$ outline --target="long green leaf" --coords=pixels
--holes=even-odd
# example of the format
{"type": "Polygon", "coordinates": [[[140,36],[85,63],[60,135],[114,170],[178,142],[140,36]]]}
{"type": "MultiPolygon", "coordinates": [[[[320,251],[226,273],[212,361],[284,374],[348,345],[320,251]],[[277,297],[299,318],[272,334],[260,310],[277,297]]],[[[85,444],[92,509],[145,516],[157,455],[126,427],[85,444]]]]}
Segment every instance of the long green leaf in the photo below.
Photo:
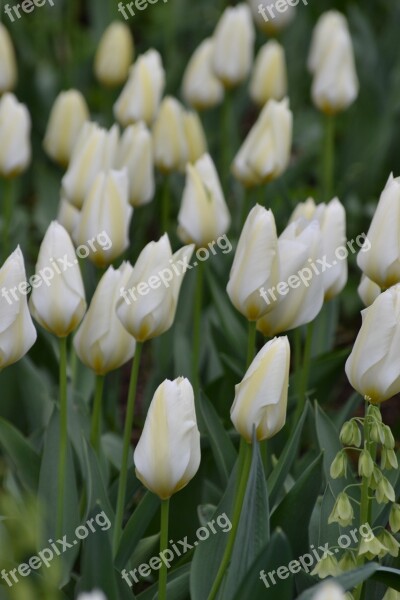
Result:
{"type": "Polygon", "coordinates": [[[0,417],[0,446],[2,446],[7,456],[7,459],[13,464],[16,473],[22,484],[29,490],[36,491],[38,487],[40,468],[40,458],[28,441],[15,427],[0,417]]]}

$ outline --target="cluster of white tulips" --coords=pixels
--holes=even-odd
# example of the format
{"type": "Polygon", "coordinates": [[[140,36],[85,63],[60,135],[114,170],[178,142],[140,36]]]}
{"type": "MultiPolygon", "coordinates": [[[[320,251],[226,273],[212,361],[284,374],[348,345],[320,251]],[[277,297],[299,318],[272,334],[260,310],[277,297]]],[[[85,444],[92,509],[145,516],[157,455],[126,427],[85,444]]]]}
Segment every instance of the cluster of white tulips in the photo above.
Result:
{"type": "MultiPolygon", "coordinates": [[[[108,129],[93,120],[85,97],[76,89],[60,92],[49,115],[43,142],[46,155],[63,169],[57,219],[51,222],[40,245],[29,301],[23,255],[19,245],[10,255],[14,192],[9,184],[31,165],[30,114],[12,93],[17,81],[17,66],[12,42],[6,29],[0,22],[0,176],[8,182],[3,234],[5,254],[0,272],[0,289],[20,291],[12,304],[0,298],[0,370],[20,360],[33,346],[38,336],[33,320],[60,342],[60,440],[57,521],[57,534],[62,535],[65,518],[65,471],[68,441],[67,412],[67,343],[96,378],[90,440],[97,453],[101,447],[104,377],[132,361],[114,527],[114,552],[118,548],[123,530],[135,404],[143,345],[173,328],[184,276],[174,277],[168,286],[154,285],[128,305],[120,292],[153,280],[175,261],[188,265],[195,250],[230,232],[234,213],[230,204],[230,189],[209,152],[206,133],[198,113],[232,101],[234,89],[248,81],[248,94],[260,113],[228,163],[229,172],[244,189],[268,185],[286,172],[292,160],[293,125],[285,50],[275,38],[266,42],[255,57],[256,26],[273,35],[292,21],[297,10],[289,6],[286,13],[266,22],[256,1],[225,9],[212,36],[202,41],[189,59],[182,81],[182,96],[189,109],[171,95],[164,96],[166,76],[161,55],[153,47],[134,59],[134,42],[128,25],[113,22],[102,35],[94,60],[94,73],[101,86],[121,89],[113,108],[116,123],[108,129]],[[159,180],[166,190],[154,213],[160,215],[160,237],[145,244],[133,265],[127,259],[135,223],[135,212],[156,200],[159,180]],[[88,257],[100,275],[92,298],[88,298],[76,249],[92,240],[88,257]],[[170,201],[169,176],[174,173],[184,174],[180,207],[174,215],[170,201]],[[102,230],[111,239],[108,248],[94,241],[102,230]],[[54,274],[48,286],[40,276],[50,266],[54,274]],[[182,246],[174,250],[175,232],[182,246]]],[[[241,439],[239,480],[231,538],[236,536],[254,443],[271,439],[286,425],[291,352],[287,332],[313,323],[325,304],[340,295],[348,280],[347,260],[335,260],[336,249],[346,243],[346,210],[333,191],[333,118],[356,100],[359,86],[348,23],[344,15],[334,10],[323,14],[315,27],[307,66],[313,78],[311,96],[314,106],[326,116],[327,153],[320,204],[310,198],[296,206],[279,233],[272,209],[259,205],[245,207],[229,278],[223,283],[232,305],[249,323],[249,342],[245,375],[236,387],[230,414],[233,426],[241,439]],[[322,258],[333,266],[309,281],[279,293],[279,286],[322,258]],[[267,339],[261,348],[257,350],[256,329],[267,339]],[[265,291],[278,290],[267,302],[265,291]]],[[[358,292],[366,305],[361,328],[346,366],[347,379],[368,402],[377,405],[400,392],[400,179],[391,175],[380,199],[368,233],[371,251],[358,254],[358,264],[363,274],[358,292]]],[[[166,548],[169,500],[194,478],[202,461],[198,423],[201,384],[198,361],[201,338],[201,296],[194,314],[193,380],[182,377],[158,382],[133,459],[138,480],[161,499],[161,552],[166,548]]],[[[305,406],[310,347],[306,340],[295,422],[305,406]]],[[[216,599],[231,557],[233,544],[229,543],[208,600],[216,599]]],[[[314,600],[343,600],[348,597],[337,584],[324,584],[314,600]]],[[[159,599],[166,599],[166,568],[160,568],[159,599]]],[[[102,591],[79,595],[80,600],[104,600],[102,591]]],[[[373,418],[367,413],[363,425],[366,437],[373,418]]],[[[203,293],[202,269],[198,268],[198,295],[203,293]]],[[[362,509],[368,516],[370,497],[362,497],[362,509]]],[[[367,436],[365,452],[372,450],[367,436]]],[[[365,481],[372,475],[362,471],[365,481]]]]}

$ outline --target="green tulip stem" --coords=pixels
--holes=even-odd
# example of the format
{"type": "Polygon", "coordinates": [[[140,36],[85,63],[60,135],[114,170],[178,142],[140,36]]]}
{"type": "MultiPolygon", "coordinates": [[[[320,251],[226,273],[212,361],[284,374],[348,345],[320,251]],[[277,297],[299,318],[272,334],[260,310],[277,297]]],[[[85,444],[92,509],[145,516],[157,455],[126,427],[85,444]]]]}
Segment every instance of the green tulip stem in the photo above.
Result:
{"type": "MultiPolygon", "coordinates": [[[[296,374],[296,379],[298,387],[298,398],[297,405],[293,422],[293,428],[295,428],[303,412],[305,405],[311,365],[311,357],[313,334],[314,329],[313,322],[312,322],[307,325],[306,336],[303,353],[303,359],[301,369],[296,374]]],[[[299,341],[296,336],[296,355],[298,355],[298,347],[299,341]]],[[[296,366],[299,370],[300,361],[296,356],[296,366]]]]}
{"type": "Polygon", "coordinates": [[[215,580],[207,600],[214,600],[216,597],[221,584],[223,580],[231,559],[241,514],[251,466],[252,450],[252,446],[246,442],[242,437],[241,440],[238,467],[238,484],[234,504],[232,522],[232,526],[222,560],[215,580]]]}
{"type": "Polygon", "coordinates": [[[162,234],[168,232],[171,204],[170,176],[167,173],[164,178],[164,182],[161,201],[162,203],[161,212],[161,216],[162,234]]]}
{"type": "Polygon", "coordinates": [[[59,454],[58,473],[58,488],[57,511],[57,523],[56,528],[57,536],[61,537],[63,533],[64,515],[64,502],[66,474],[67,446],[68,442],[67,399],[67,337],[60,338],[59,383],[60,422],[59,454]]]}
{"type": "Polygon", "coordinates": [[[248,368],[252,362],[256,354],[256,342],[257,328],[256,330],[257,322],[255,321],[249,321],[248,330],[248,346],[247,351],[246,368],[248,368]]]}
{"type": "Polygon", "coordinates": [[[3,261],[5,261],[9,255],[10,251],[10,231],[12,219],[13,209],[13,179],[4,179],[3,194],[3,261]]]}
{"type": "MultiPolygon", "coordinates": [[[[169,512],[170,500],[168,499],[166,500],[162,500],[161,505],[161,523],[160,546],[160,556],[168,547],[168,540],[169,518],[169,512]]],[[[159,577],[158,600],[166,600],[167,596],[167,565],[163,562],[160,570],[159,577]]]]}
{"type": "Polygon", "coordinates": [[[334,166],[334,155],[335,147],[334,143],[335,137],[335,118],[331,115],[327,115],[325,122],[325,139],[323,159],[323,192],[322,196],[325,202],[329,202],[332,198],[333,192],[334,166]]]}
{"type": "Polygon", "coordinates": [[[100,447],[101,421],[102,411],[102,403],[104,384],[105,379],[104,376],[98,375],[96,378],[95,390],[92,417],[90,441],[94,449],[98,452],[100,447]]]}
{"type": "Polygon", "coordinates": [[[116,554],[121,535],[125,501],[127,482],[130,446],[134,417],[135,402],[140,363],[142,348],[142,343],[137,342],[135,354],[133,360],[128,396],[124,430],[122,459],[118,490],[117,504],[114,531],[114,551],[116,554]]]}
{"type": "Polygon", "coordinates": [[[201,322],[203,298],[204,282],[204,266],[202,262],[199,262],[196,268],[196,283],[194,305],[193,343],[192,362],[192,375],[196,401],[199,402],[200,380],[200,365],[201,343],[201,322]]]}

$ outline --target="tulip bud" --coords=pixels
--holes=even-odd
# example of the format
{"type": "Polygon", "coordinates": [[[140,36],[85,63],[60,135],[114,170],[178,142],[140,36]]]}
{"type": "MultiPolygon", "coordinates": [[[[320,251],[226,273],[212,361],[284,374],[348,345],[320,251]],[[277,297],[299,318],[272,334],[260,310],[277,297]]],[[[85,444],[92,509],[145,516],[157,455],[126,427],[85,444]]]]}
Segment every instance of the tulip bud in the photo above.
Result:
{"type": "Polygon", "coordinates": [[[250,96],[255,103],[262,107],[265,105],[268,100],[273,99],[278,101],[283,99],[287,94],[287,72],[284,48],[275,40],[271,40],[261,48],[256,58],[253,72],[250,84],[250,96]]]}
{"type": "MultiPolygon", "coordinates": [[[[318,586],[318,590],[312,598],[312,600],[347,600],[347,595],[339,585],[333,581],[329,581],[318,586]]],[[[336,568],[336,564],[334,569],[335,575],[339,575],[341,571],[340,569],[336,568]]]]}
{"type": "Polygon", "coordinates": [[[88,310],[74,338],[74,347],[81,361],[98,375],[103,375],[120,367],[134,356],[136,344],[134,338],[127,333],[116,314],[116,305],[120,295],[120,289],[126,285],[132,270],[128,263],[123,263],[117,271],[111,265],[99,282],[88,310]]]}
{"type": "Polygon", "coordinates": [[[195,243],[197,247],[202,247],[223,235],[228,231],[230,224],[230,215],[226,205],[222,188],[214,163],[209,155],[205,154],[193,165],[188,164],[186,168],[186,183],[183,195],[182,202],[178,216],[178,234],[183,243],[195,243]]]}
{"type": "Polygon", "coordinates": [[[360,297],[365,307],[369,307],[374,302],[381,292],[381,288],[375,283],[365,275],[362,275],[360,283],[357,290],[360,297]]]}
{"type": "Polygon", "coordinates": [[[260,293],[267,288],[271,288],[278,283],[279,273],[278,244],[275,220],[272,212],[257,204],[249,213],[240,236],[228,282],[227,291],[232,303],[248,320],[253,321],[259,319],[275,306],[275,303],[267,303],[260,293]]]}
{"type": "Polygon", "coordinates": [[[250,72],[253,59],[253,50],[255,34],[250,9],[246,4],[242,3],[234,7],[229,7],[225,9],[217,25],[214,36],[213,68],[216,75],[223,83],[227,87],[235,87],[246,79],[250,72]]]}
{"type": "Polygon", "coordinates": [[[312,88],[312,98],[315,105],[322,111],[328,114],[334,114],[344,110],[350,106],[357,97],[359,87],[354,58],[352,42],[346,19],[335,11],[330,11],[322,15],[316,26],[313,36],[309,60],[309,67],[314,76],[312,88]]]}
{"type": "Polygon", "coordinates": [[[288,99],[278,102],[271,100],[266,104],[257,121],[249,133],[233,162],[232,171],[235,177],[245,186],[261,185],[277,178],[284,172],[289,164],[292,140],[292,131],[293,117],[289,108],[288,99]]]}
{"type": "Polygon", "coordinates": [[[335,577],[341,574],[341,571],[337,559],[333,556],[329,555],[325,555],[317,564],[313,570],[310,574],[313,576],[318,575],[319,579],[324,579],[330,576],[335,577]]]}
{"type": "Polygon", "coordinates": [[[194,163],[204,155],[207,151],[207,142],[205,133],[200,119],[196,112],[186,111],[183,114],[183,124],[186,137],[187,149],[188,154],[187,159],[189,163],[194,163]]]}
{"type": "Polygon", "coordinates": [[[187,485],[197,472],[199,467],[201,458],[200,447],[200,435],[197,425],[193,389],[189,381],[185,378],[180,377],[173,381],[165,380],[157,389],[150,405],[141,437],[134,453],[134,460],[137,476],[147,488],[164,500],[169,498],[187,485]]]}
{"type": "Polygon", "coordinates": [[[89,240],[96,240],[102,232],[107,234],[108,239],[106,244],[94,243],[88,257],[94,264],[100,267],[107,266],[122,254],[129,246],[129,229],[133,211],[128,201],[128,179],[126,169],[119,171],[113,170],[106,172],[100,172],[96,177],[83,204],[79,223],[73,237],[77,246],[84,245],[89,240]]]}
{"type": "Polygon", "coordinates": [[[387,549],[372,532],[369,537],[362,536],[358,552],[358,556],[364,556],[368,560],[372,560],[376,557],[387,553],[387,549]]]}
{"type": "Polygon", "coordinates": [[[31,146],[30,141],[31,119],[28,111],[25,105],[18,102],[17,98],[12,93],[5,93],[0,100],[0,176],[7,178],[12,178],[17,176],[25,170],[29,165],[31,158],[31,146]]]}
{"type": "Polygon", "coordinates": [[[350,500],[348,496],[345,492],[341,492],[338,496],[335,503],[334,507],[330,515],[328,520],[328,524],[337,522],[341,527],[346,527],[352,524],[354,517],[354,511],[350,500]]]}
{"type": "Polygon", "coordinates": [[[214,51],[214,42],[212,38],[206,38],[196,50],[189,61],[183,78],[182,91],[184,100],[190,105],[197,110],[204,110],[215,106],[221,103],[224,97],[224,88],[220,81],[215,75],[212,69],[212,58],[214,51]]]}
{"type": "Polygon", "coordinates": [[[153,127],[154,158],[157,168],[164,173],[169,173],[175,170],[182,171],[184,168],[188,159],[188,149],[183,117],[184,115],[184,110],[181,104],[173,97],[167,95],[161,104],[159,113],[153,127]]]}
{"type": "Polygon", "coordinates": [[[61,92],[56,99],[53,105],[48,122],[44,139],[43,145],[47,155],[62,166],[67,166],[70,160],[73,148],[78,139],[85,122],[89,119],[89,111],[85,99],[79,91],[70,89],[72,90],[61,92]]]}
{"type": "Polygon", "coordinates": [[[124,83],[128,76],[130,66],[133,60],[134,52],[134,41],[130,29],[126,24],[119,21],[114,21],[106,29],[101,38],[96,52],[94,68],[95,74],[98,81],[105,86],[114,87],[124,83]]]}
{"type": "Polygon", "coordinates": [[[65,199],[61,199],[59,205],[57,218],[57,222],[64,227],[67,231],[71,237],[79,224],[81,212],[73,205],[65,199]]]}
{"type": "Polygon", "coordinates": [[[36,264],[36,276],[37,280],[31,295],[29,303],[32,315],[43,328],[59,337],[64,337],[76,329],[86,310],[85,292],[77,258],[76,257],[73,244],[66,230],[54,220],[48,228],[39,250],[38,260],[36,264]]]}
{"type": "Polygon", "coordinates": [[[374,462],[368,450],[363,449],[359,456],[358,465],[358,473],[360,477],[370,478],[374,470],[374,462]]]}
{"type": "Polygon", "coordinates": [[[350,420],[352,421],[345,422],[341,429],[340,436],[340,440],[343,445],[347,446],[351,446],[360,447],[362,439],[361,432],[357,422],[354,420],[350,420]]]}
{"type": "Polygon", "coordinates": [[[379,504],[391,502],[395,502],[395,493],[393,487],[389,481],[386,477],[382,476],[380,480],[376,489],[375,496],[376,500],[379,504]]]}
{"type": "MultiPolygon", "coordinates": [[[[283,12],[277,11],[273,4],[271,4],[270,0],[249,0],[254,20],[258,28],[269,35],[275,35],[288,26],[294,18],[296,14],[296,8],[286,3],[284,7],[283,12]],[[272,14],[269,12],[268,7],[272,9],[272,14]]],[[[306,0],[302,1],[307,4],[306,0]]]]}
{"type": "Polygon", "coordinates": [[[255,427],[257,440],[261,441],[272,438],[284,427],[286,420],[290,359],[290,348],[287,336],[279,338],[275,338],[267,342],[252,362],[240,384],[235,386],[235,398],[231,410],[231,419],[237,431],[248,443],[252,443],[253,433],[253,427],[255,427]]]}
{"type": "Polygon", "coordinates": [[[35,343],[37,336],[28,308],[26,296],[30,287],[27,283],[23,256],[19,246],[7,259],[0,270],[0,285],[1,289],[0,306],[1,323],[0,328],[0,371],[21,359],[35,343]]]}
{"type": "Polygon", "coordinates": [[[14,48],[11,38],[5,26],[0,21],[0,94],[14,90],[17,80],[17,66],[14,48]]]}
{"type": "Polygon", "coordinates": [[[148,204],[153,199],[155,191],[154,166],[153,152],[151,135],[146,126],[142,121],[135,125],[131,125],[126,128],[121,138],[118,156],[118,164],[119,168],[127,167],[129,182],[129,201],[132,206],[136,207],[148,204]]]}
{"type": "Polygon", "coordinates": [[[400,392],[400,375],[397,368],[398,358],[397,349],[400,343],[400,285],[396,285],[380,295],[371,306],[362,311],[362,325],[350,355],[346,363],[345,370],[350,383],[360,394],[374,404],[387,400],[400,392]]]}
{"type": "Polygon", "coordinates": [[[342,449],[336,456],[331,465],[330,470],[330,475],[332,479],[336,479],[347,476],[347,471],[348,461],[346,453],[342,449]]]}
{"type": "Polygon", "coordinates": [[[345,209],[337,197],[327,204],[323,204],[315,205],[315,203],[311,198],[305,203],[299,204],[295,210],[289,222],[290,223],[302,216],[310,221],[314,219],[320,223],[322,239],[322,256],[326,258],[326,263],[330,266],[323,271],[322,276],[324,282],[325,296],[325,300],[329,300],[338,295],[343,289],[347,281],[348,273],[347,260],[338,260],[337,255],[337,250],[346,244],[346,216],[345,209]]]}
{"type": "Polygon", "coordinates": [[[186,266],[190,261],[194,249],[193,245],[185,246],[173,255],[172,253],[168,235],[164,234],[158,242],[151,242],[142,250],[132,272],[127,285],[129,289],[121,289],[121,297],[117,304],[117,314],[126,330],[140,343],[163,334],[172,326],[175,316],[179,294],[185,271],[181,266],[182,262],[186,266]],[[175,267],[174,272],[170,266],[175,267]],[[178,269],[178,275],[175,269],[178,269]]]}
{"type": "Polygon", "coordinates": [[[68,170],[62,180],[62,191],[66,198],[73,204],[80,209],[93,184],[94,180],[100,171],[107,171],[114,166],[117,151],[119,134],[117,126],[113,126],[109,131],[101,128],[96,124],[87,122],[84,126],[74,148],[68,170]]]}
{"type": "Polygon", "coordinates": [[[391,174],[381,195],[367,235],[368,244],[363,247],[357,257],[358,265],[366,276],[383,289],[388,288],[400,282],[400,249],[398,241],[400,236],[400,177],[394,178],[391,174]]]}
{"type": "Polygon", "coordinates": [[[279,300],[268,313],[257,322],[257,328],[267,337],[292,329],[311,322],[318,314],[322,308],[324,297],[324,282],[322,277],[314,274],[309,266],[322,256],[320,224],[315,220],[309,223],[303,219],[299,219],[288,226],[278,239],[278,253],[280,264],[280,275],[281,281],[276,288],[271,288],[262,296],[268,304],[278,296],[279,300]]]}
{"type": "Polygon", "coordinates": [[[165,73],[160,55],[155,49],[150,49],[144,54],[140,56],[131,68],[129,78],[114,106],[114,114],[119,123],[124,127],[130,124],[140,121],[144,121],[147,125],[151,125],[157,115],[159,108],[165,85],[165,73]]]}
{"type": "Polygon", "coordinates": [[[396,503],[394,503],[391,508],[391,509],[389,517],[389,524],[391,529],[393,533],[396,533],[400,531],[400,504],[396,503]]]}

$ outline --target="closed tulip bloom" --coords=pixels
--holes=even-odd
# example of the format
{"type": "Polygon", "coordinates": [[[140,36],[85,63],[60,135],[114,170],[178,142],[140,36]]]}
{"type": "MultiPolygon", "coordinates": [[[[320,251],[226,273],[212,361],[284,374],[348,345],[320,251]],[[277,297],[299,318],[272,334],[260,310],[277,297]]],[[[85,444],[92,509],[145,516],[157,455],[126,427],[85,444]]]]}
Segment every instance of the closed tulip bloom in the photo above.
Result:
{"type": "Polygon", "coordinates": [[[249,133],[233,162],[232,171],[235,177],[244,185],[249,187],[266,183],[277,178],[283,174],[289,164],[292,140],[293,115],[289,108],[288,100],[284,99],[280,103],[273,100],[268,101],[255,124],[249,133]]]}
{"type": "Polygon", "coordinates": [[[400,282],[400,177],[394,178],[391,174],[385,188],[382,193],[370,226],[367,235],[368,244],[362,248],[357,257],[358,265],[366,276],[382,288],[385,289],[400,282]]]}
{"type": "Polygon", "coordinates": [[[164,500],[168,499],[187,485],[196,474],[200,465],[201,458],[200,443],[200,434],[197,426],[193,388],[186,378],[180,377],[172,381],[166,380],[157,388],[149,408],[142,434],[134,453],[134,461],[137,478],[150,490],[164,500]]]}
{"type": "Polygon", "coordinates": [[[272,40],[261,48],[256,58],[253,72],[250,84],[250,95],[253,101],[260,106],[264,106],[269,99],[281,100],[286,96],[288,87],[286,62],[284,48],[277,42],[272,40]]]}
{"type": "Polygon", "coordinates": [[[47,155],[62,166],[67,166],[70,160],[73,148],[78,139],[84,124],[89,118],[89,111],[85,100],[83,96],[79,91],[71,89],[65,92],[61,92],[56,99],[52,108],[46,130],[43,145],[47,155]]]}
{"type": "Polygon", "coordinates": [[[182,91],[184,99],[187,103],[197,110],[203,110],[211,108],[221,103],[224,97],[224,87],[214,73],[212,66],[212,60],[214,49],[214,42],[212,38],[207,38],[198,47],[190,59],[184,74],[183,80],[182,91]]]}
{"type": "Polygon", "coordinates": [[[362,275],[360,283],[357,290],[360,297],[364,305],[364,306],[368,307],[374,302],[381,292],[381,288],[375,283],[366,276],[362,275]]]}
{"type": "Polygon", "coordinates": [[[36,264],[36,279],[29,302],[31,312],[36,321],[48,331],[59,337],[65,337],[76,329],[83,317],[86,310],[85,292],[79,266],[71,239],[66,230],[54,220],[48,228],[39,250],[38,260],[36,264]]]}
{"type": "Polygon", "coordinates": [[[59,205],[57,217],[57,222],[65,228],[71,237],[72,237],[79,223],[81,214],[79,210],[69,202],[65,199],[61,199],[59,205]]]}
{"type": "Polygon", "coordinates": [[[190,111],[185,111],[183,115],[183,121],[187,147],[187,162],[194,163],[199,159],[207,152],[207,142],[205,133],[200,119],[197,113],[190,111]]]}
{"type": "Polygon", "coordinates": [[[106,244],[97,243],[94,250],[89,253],[88,258],[96,265],[100,267],[107,266],[122,254],[129,246],[129,229],[133,211],[128,200],[128,178],[126,169],[120,171],[114,170],[99,173],[95,179],[82,208],[79,223],[73,237],[77,245],[85,245],[88,240],[96,239],[100,232],[106,232],[110,242],[106,244]]]}
{"type": "Polygon", "coordinates": [[[254,426],[258,442],[272,438],[284,427],[286,421],[290,360],[290,347],[287,337],[285,336],[268,341],[254,359],[240,384],[235,386],[235,399],[231,409],[231,419],[237,431],[248,443],[252,443],[253,431],[254,426]]]}
{"type": "Polygon", "coordinates": [[[322,23],[317,24],[314,38],[312,42],[309,65],[314,75],[312,87],[312,99],[317,108],[327,114],[335,114],[346,109],[354,102],[358,95],[359,87],[351,38],[346,20],[335,14],[331,15],[329,13],[321,18],[322,23]]]}
{"type": "Polygon", "coordinates": [[[6,367],[18,361],[26,354],[36,341],[37,335],[29,311],[26,296],[30,286],[26,283],[26,276],[23,256],[19,246],[7,259],[0,270],[0,285],[1,289],[0,304],[0,371],[6,367]]]}
{"type": "Polygon", "coordinates": [[[319,258],[326,257],[326,263],[330,265],[328,269],[326,266],[322,274],[324,282],[325,294],[325,300],[329,300],[338,295],[346,285],[348,276],[348,265],[346,259],[338,260],[336,253],[337,250],[345,245],[347,240],[346,235],[346,216],[345,209],[337,197],[327,204],[322,204],[316,205],[313,199],[309,198],[306,203],[299,204],[293,213],[290,222],[295,221],[302,216],[310,221],[314,219],[318,220],[321,228],[323,253],[319,258]]]}
{"type": "Polygon", "coordinates": [[[218,174],[210,155],[206,154],[193,165],[188,164],[186,168],[186,183],[183,195],[182,202],[178,216],[178,234],[183,243],[194,243],[197,247],[202,247],[223,235],[228,231],[230,224],[230,215],[225,200],[218,174]]]}
{"type": "Polygon", "coordinates": [[[272,212],[257,204],[249,213],[240,236],[228,282],[227,291],[231,301],[238,311],[251,321],[257,320],[273,308],[274,304],[267,304],[260,294],[261,288],[270,288],[278,284],[279,276],[278,243],[275,220],[272,212]]]}
{"type": "Polygon", "coordinates": [[[114,114],[119,123],[124,127],[130,124],[140,121],[144,121],[147,125],[151,125],[157,115],[159,108],[165,85],[165,73],[160,55],[155,49],[150,49],[144,54],[140,56],[131,68],[129,78],[114,106],[114,114]]]}
{"type": "Polygon", "coordinates": [[[119,137],[118,127],[114,126],[108,131],[100,127],[96,124],[87,122],[84,126],[80,135],[74,147],[69,167],[62,180],[62,187],[63,195],[73,204],[80,209],[99,171],[106,171],[113,168],[116,159],[119,137]]]}
{"type": "Polygon", "coordinates": [[[126,128],[121,138],[118,154],[118,167],[122,168],[126,167],[129,179],[129,202],[134,207],[142,206],[149,203],[153,199],[155,191],[155,180],[153,151],[151,134],[143,122],[140,122],[135,125],[131,125],[126,128]]]}
{"type": "Polygon", "coordinates": [[[26,106],[18,102],[17,98],[12,93],[5,93],[0,100],[0,176],[7,178],[12,178],[17,176],[24,171],[29,165],[31,158],[31,145],[30,141],[31,119],[26,106]]]}
{"type": "Polygon", "coordinates": [[[262,296],[267,304],[274,302],[276,297],[280,299],[268,313],[257,322],[257,327],[265,336],[269,337],[295,328],[310,322],[317,316],[323,306],[324,296],[324,278],[314,273],[310,265],[315,262],[323,255],[320,224],[315,220],[309,222],[304,219],[300,219],[288,225],[278,240],[278,252],[280,263],[280,282],[275,289],[271,288],[262,296]]]}
{"type": "Polygon", "coordinates": [[[236,86],[245,80],[250,72],[253,60],[254,43],[255,33],[250,10],[248,6],[242,3],[234,7],[230,7],[226,8],[217,25],[214,36],[213,68],[216,75],[226,87],[232,87],[236,86]]]}
{"type": "Polygon", "coordinates": [[[381,293],[372,305],[362,311],[362,325],[350,355],[346,363],[346,373],[352,387],[372,403],[377,404],[390,398],[400,392],[400,373],[397,367],[400,344],[400,283],[381,293]]]}
{"type": "Polygon", "coordinates": [[[134,57],[134,43],[132,35],[128,25],[119,21],[114,21],[107,27],[100,40],[95,57],[94,70],[97,80],[105,86],[114,87],[124,83],[128,77],[129,69],[134,57]]]}
{"type": "Polygon", "coordinates": [[[14,89],[17,81],[17,66],[14,48],[11,38],[5,26],[0,22],[0,94],[10,91],[14,89]]]}
{"type": "Polygon", "coordinates": [[[150,242],[141,252],[135,264],[127,285],[127,289],[121,289],[121,297],[117,305],[117,315],[128,332],[140,343],[163,334],[172,326],[175,316],[179,295],[180,288],[183,281],[185,270],[181,266],[189,263],[194,249],[194,245],[185,246],[172,255],[168,234],[164,234],[158,242],[150,242]]]}
{"type": "Polygon", "coordinates": [[[182,171],[188,160],[188,147],[184,122],[184,110],[181,104],[173,97],[167,96],[162,102],[159,113],[153,127],[154,158],[156,167],[163,173],[169,173],[173,171],[182,171]]]}
{"type": "Polygon", "coordinates": [[[111,265],[99,282],[88,310],[74,338],[74,347],[81,361],[98,375],[104,375],[111,371],[119,368],[134,356],[136,344],[134,338],[126,331],[117,317],[116,312],[116,305],[120,295],[120,289],[126,285],[132,269],[128,263],[123,263],[117,271],[111,265]]]}
{"type": "Polygon", "coordinates": [[[313,597],[312,600],[346,600],[347,596],[343,590],[339,585],[334,582],[329,581],[324,583],[319,586],[318,590],[313,597]]]}
{"type": "MultiPolygon", "coordinates": [[[[271,0],[249,0],[254,20],[258,28],[269,35],[275,35],[288,26],[293,20],[296,14],[296,8],[287,4],[282,12],[278,11],[276,6],[269,1],[271,0]],[[272,14],[269,12],[268,7],[272,10],[272,14]]],[[[303,0],[304,4],[308,4],[306,0],[303,0]]]]}

